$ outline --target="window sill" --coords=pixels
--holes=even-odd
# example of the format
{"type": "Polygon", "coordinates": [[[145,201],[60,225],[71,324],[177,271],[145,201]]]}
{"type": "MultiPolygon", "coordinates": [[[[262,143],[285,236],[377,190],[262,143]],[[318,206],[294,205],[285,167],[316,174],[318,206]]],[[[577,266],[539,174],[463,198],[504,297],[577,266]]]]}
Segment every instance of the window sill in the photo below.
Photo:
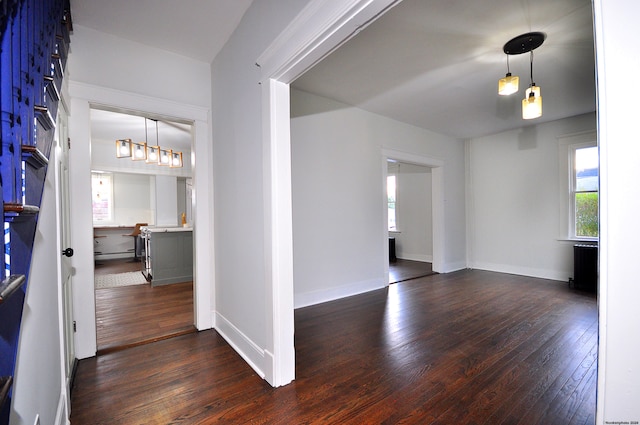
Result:
{"type": "Polygon", "coordinates": [[[598,244],[599,240],[598,238],[558,238],[560,239],[556,239],[561,242],[580,243],[585,243],[598,244]]]}

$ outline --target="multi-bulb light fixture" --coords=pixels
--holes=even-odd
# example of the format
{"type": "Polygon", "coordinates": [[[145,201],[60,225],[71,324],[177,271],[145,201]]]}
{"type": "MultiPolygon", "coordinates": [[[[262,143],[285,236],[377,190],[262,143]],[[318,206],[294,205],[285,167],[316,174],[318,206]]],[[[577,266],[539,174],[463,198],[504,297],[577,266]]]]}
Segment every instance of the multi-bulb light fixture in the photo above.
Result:
{"type": "MultiPolygon", "coordinates": [[[[147,119],[145,116],[145,141],[137,143],[129,139],[122,139],[116,140],[116,157],[121,158],[129,157],[135,161],[144,161],[149,164],[154,164],[162,166],[168,166],[172,168],[178,168],[183,167],[183,156],[181,152],[163,148],[159,146],[148,145],[147,123],[147,119]]],[[[158,143],[158,121],[154,119],[156,128],[156,143],[158,143]]]]}
{"type": "Polygon", "coordinates": [[[507,57],[507,73],[505,77],[499,80],[498,87],[498,91],[499,95],[508,95],[518,92],[519,77],[512,75],[509,68],[509,56],[530,53],[530,84],[525,93],[525,97],[522,101],[522,119],[533,119],[542,116],[542,100],[540,87],[535,84],[533,78],[533,50],[541,46],[546,38],[546,34],[541,32],[530,32],[513,38],[504,45],[503,50],[507,57]]]}

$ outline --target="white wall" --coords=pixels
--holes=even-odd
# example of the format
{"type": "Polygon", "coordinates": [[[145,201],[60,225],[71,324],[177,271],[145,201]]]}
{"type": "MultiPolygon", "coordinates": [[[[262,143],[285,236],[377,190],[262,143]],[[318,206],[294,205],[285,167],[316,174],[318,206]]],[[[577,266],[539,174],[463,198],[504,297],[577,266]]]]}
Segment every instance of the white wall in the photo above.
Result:
{"type": "Polygon", "coordinates": [[[58,164],[52,153],[44,189],[35,238],[29,277],[25,299],[19,339],[18,353],[14,379],[11,420],[12,425],[34,425],[35,415],[40,414],[40,424],[58,424],[57,410],[66,400],[62,392],[63,380],[61,345],[62,341],[59,304],[62,296],[57,277],[57,266],[59,251],[56,228],[56,207],[54,169],[58,164]]]}
{"type": "Polygon", "coordinates": [[[385,148],[440,159],[444,162],[446,201],[445,238],[447,242],[445,257],[449,268],[464,267],[465,256],[464,233],[464,146],[462,142],[324,98],[296,90],[291,90],[291,128],[295,306],[308,305],[385,286],[387,282],[384,271],[385,257],[385,233],[382,152],[385,148]]]}
{"type": "Polygon", "coordinates": [[[395,171],[397,175],[397,202],[396,210],[399,232],[390,232],[390,236],[395,237],[397,257],[403,259],[429,262],[433,261],[432,197],[432,180],[431,169],[427,167],[404,163],[396,163],[395,171]]]}
{"type": "Polygon", "coordinates": [[[191,198],[190,200],[191,193],[187,193],[187,188],[186,179],[182,178],[177,178],[177,196],[176,215],[178,224],[182,226],[182,214],[185,213],[185,220],[188,224],[188,219],[190,218],[187,213],[188,207],[191,203],[191,198]]]}
{"type": "Polygon", "coordinates": [[[213,116],[213,150],[215,221],[215,244],[221,248],[216,250],[216,328],[262,376],[269,376],[273,338],[270,330],[273,322],[271,297],[267,297],[266,288],[269,272],[265,258],[265,244],[270,242],[271,235],[266,235],[265,200],[269,197],[263,171],[265,166],[263,139],[262,88],[259,83],[261,70],[255,64],[258,57],[304,6],[307,1],[293,0],[254,1],[234,33],[214,61],[211,67],[213,116]]]}
{"type": "Polygon", "coordinates": [[[179,55],[103,33],[74,23],[74,30],[72,35],[68,74],[72,81],[166,99],[191,105],[210,106],[210,76],[208,64],[179,55]]]}
{"type": "Polygon", "coordinates": [[[640,300],[640,286],[638,282],[638,244],[640,229],[637,224],[640,207],[640,187],[637,183],[638,159],[640,155],[640,144],[636,142],[638,129],[636,108],[625,77],[640,73],[640,49],[634,44],[628,45],[628,37],[637,26],[637,18],[640,14],[640,3],[632,0],[605,1],[595,0],[594,5],[598,94],[599,105],[598,118],[601,190],[600,221],[600,286],[599,297],[600,341],[598,377],[598,424],[607,423],[640,421],[640,364],[637,357],[640,352],[640,316],[637,311],[640,300]]]}
{"type": "Polygon", "coordinates": [[[596,125],[595,114],[587,114],[576,117],[532,126],[489,136],[471,139],[469,143],[468,199],[469,219],[468,253],[470,267],[565,281],[573,275],[573,242],[563,240],[568,236],[559,234],[561,201],[559,193],[560,180],[558,162],[567,158],[559,158],[558,137],[579,132],[594,130],[596,125]]]}
{"type": "Polygon", "coordinates": [[[333,104],[333,110],[321,109],[322,113],[312,114],[313,102],[317,100],[326,105],[331,102],[292,89],[291,96],[291,128],[294,276],[295,307],[300,307],[387,286],[384,271],[385,262],[383,233],[384,221],[382,202],[381,140],[377,139],[371,126],[376,124],[376,117],[363,111],[340,104],[333,104]]]}
{"type": "Polygon", "coordinates": [[[151,181],[154,177],[146,175],[115,173],[113,174],[114,210],[114,220],[115,224],[124,225],[132,225],[139,222],[154,223],[157,214],[151,203],[151,181]]]}
{"type": "Polygon", "coordinates": [[[155,204],[156,219],[155,224],[158,226],[177,226],[178,224],[176,213],[178,207],[177,182],[177,178],[170,176],[163,176],[159,175],[155,177],[155,204]]]}

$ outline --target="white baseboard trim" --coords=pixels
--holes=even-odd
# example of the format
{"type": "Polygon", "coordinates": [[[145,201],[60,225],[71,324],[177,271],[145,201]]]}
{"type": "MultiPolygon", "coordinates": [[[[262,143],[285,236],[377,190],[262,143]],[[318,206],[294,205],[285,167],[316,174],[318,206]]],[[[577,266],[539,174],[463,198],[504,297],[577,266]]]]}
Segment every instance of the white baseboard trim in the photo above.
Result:
{"type": "Polygon", "coordinates": [[[269,351],[265,349],[264,352],[264,366],[263,370],[265,375],[264,378],[266,381],[274,387],[277,387],[274,382],[274,355],[269,351]]]}
{"type": "Polygon", "coordinates": [[[329,288],[302,293],[294,293],[294,308],[299,308],[313,305],[335,300],[342,298],[367,292],[385,287],[388,284],[382,279],[374,279],[342,285],[343,286],[329,288]]]}
{"type": "Polygon", "coordinates": [[[407,260],[424,262],[428,262],[432,263],[433,261],[433,257],[432,255],[424,254],[412,254],[399,252],[397,255],[397,258],[407,260]]]}
{"type": "Polygon", "coordinates": [[[256,344],[221,314],[217,312],[215,314],[215,329],[231,346],[254,370],[261,378],[265,379],[265,367],[268,357],[263,349],[256,344]]]}
{"type": "Polygon", "coordinates": [[[465,261],[459,261],[457,262],[445,263],[443,273],[449,273],[465,269],[468,267],[465,261]]]}
{"type": "Polygon", "coordinates": [[[65,393],[61,391],[58,402],[57,408],[56,410],[55,425],[69,425],[70,423],[69,416],[69,412],[67,412],[66,404],[66,397],[65,393]]]}
{"type": "Polygon", "coordinates": [[[133,250],[129,253],[123,253],[103,254],[95,255],[96,261],[104,260],[121,259],[133,258],[134,256],[133,250]]]}
{"type": "Polygon", "coordinates": [[[470,265],[471,268],[489,271],[526,276],[530,277],[553,280],[564,282],[568,281],[568,278],[573,275],[573,271],[552,270],[510,265],[489,263],[485,262],[477,262],[470,265]]]}

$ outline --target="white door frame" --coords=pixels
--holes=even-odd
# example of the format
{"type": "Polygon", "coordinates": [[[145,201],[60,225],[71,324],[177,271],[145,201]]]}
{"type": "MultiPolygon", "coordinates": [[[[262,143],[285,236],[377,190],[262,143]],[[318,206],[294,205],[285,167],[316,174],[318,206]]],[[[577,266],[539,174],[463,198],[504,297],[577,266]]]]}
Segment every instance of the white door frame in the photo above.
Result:
{"type": "MultiPolygon", "coordinates": [[[[446,272],[444,265],[444,243],[445,237],[444,233],[445,225],[444,202],[444,163],[442,160],[390,149],[382,149],[383,175],[386,189],[386,179],[388,174],[387,161],[391,159],[401,162],[423,166],[430,168],[432,173],[432,189],[431,193],[432,215],[432,237],[433,251],[432,268],[433,272],[442,273],[446,272]]],[[[387,223],[386,218],[383,224],[385,250],[388,251],[387,235],[388,237],[387,223]]],[[[386,192],[384,194],[384,214],[387,215],[386,192]]],[[[388,280],[389,269],[388,262],[385,262],[386,266],[385,271],[388,280]]]]}
{"type": "Polygon", "coordinates": [[[275,387],[285,385],[295,379],[294,316],[293,255],[290,156],[291,158],[289,84],[308,69],[361,30],[400,0],[311,0],[300,13],[260,56],[256,61],[261,70],[260,81],[262,85],[263,123],[265,202],[265,248],[266,264],[265,278],[267,287],[266,312],[271,344],[266,348],[272,359],[271,370],[265,370],[265,379],[275,387]]]}
{"type": "Polygon", "coordinates": [[[71,203],[73,221],[72,242],[75,251],[74,300],[74,315],[77,325],[76,340],[76,354],[79,359],[95,356],[97,349],[95,315],[93,241],[93,227],[91,211],[91,193],[90,182],[91,164],[90,145],[91,135],[89,118],[91,106],[96,105],[139,111],[186,120],[193,122],[192,171],[195,195],[193,200],[194,242],[194,324],[198,330],[213,328],[213,316],[215,277],[213,227],[213,192],[210,185],[213,180],[212,157],[210,138],[210,113],[209,109],[71,81],[68,86],[71,97],[71,111],[69,128],[71,141],[70,159],[71,203]]]}
{"type": "Polygon", "coordinates": [[[70,184],[68,174],[68,113],[64,102],[60,102],[56,121],[57,125],[54,143],[52,147],[50,162],[54,175],[56,199],[56,217],[58,257],[57,265],[58,269],[58,284],[60,289],[58,302],[61,340],[60,355],[62,360],[61,371],[62,386],[61,390],[62,398],[57,417],[63,417],[68,418],[71,407],[71,381],[76,354],[74,345],[72,287],[72,259],[59,254],[64,250],[71,247],[70,236],[70,213],[69,194],[70,184]]]}

